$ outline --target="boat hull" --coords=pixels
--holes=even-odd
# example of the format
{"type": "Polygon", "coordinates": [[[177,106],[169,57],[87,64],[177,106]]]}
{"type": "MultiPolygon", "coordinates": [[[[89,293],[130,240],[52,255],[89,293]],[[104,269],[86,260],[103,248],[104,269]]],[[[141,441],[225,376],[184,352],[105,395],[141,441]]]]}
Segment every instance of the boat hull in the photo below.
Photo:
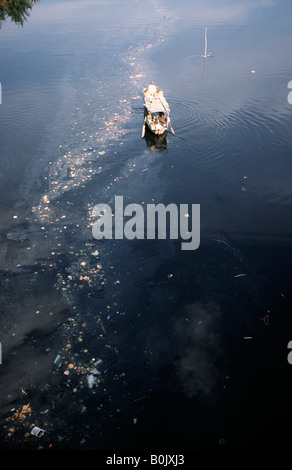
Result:
{"type": "Polygon", "coordinates": [[[149,130],[148,126],[147,125],[145,132],[145,140],[147,145],[148,151],[154,152],[159,152],[161,153],[167,150],[168,145],[167,136],[167,132],[162,133],[164,134],[158,135],[149,130]]]}

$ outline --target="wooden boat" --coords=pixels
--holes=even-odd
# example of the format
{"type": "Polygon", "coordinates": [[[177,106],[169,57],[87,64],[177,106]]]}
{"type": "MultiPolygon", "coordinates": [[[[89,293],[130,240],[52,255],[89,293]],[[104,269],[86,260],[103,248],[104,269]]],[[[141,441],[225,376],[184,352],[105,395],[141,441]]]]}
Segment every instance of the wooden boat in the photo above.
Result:
{"type": "Polygon", "coordinates": [[[142,139],[145,134],[145,125],[153,133],[157,135],[162,135],[167,131],[169,126],[174,135],[174,132],[171,125],[169,116],[170,110],[169,106],[165,98],[162,90],[157,90],[154,85],[150,86],[143,90],[144,100],[144,118],[142,134],[142,139]]]}

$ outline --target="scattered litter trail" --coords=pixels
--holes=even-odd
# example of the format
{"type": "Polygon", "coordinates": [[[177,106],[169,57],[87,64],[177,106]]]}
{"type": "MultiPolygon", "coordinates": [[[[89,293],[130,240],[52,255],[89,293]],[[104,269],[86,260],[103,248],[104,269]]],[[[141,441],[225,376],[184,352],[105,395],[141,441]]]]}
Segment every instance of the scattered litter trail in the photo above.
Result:
{"type": "MultiPolygon", "coordinates": [[[[148,50],[163,45],[167,38],[167,26],[172,20],[158,6],[158,2],[150,1],[143,6],[137,5],[142,14],[148,9],[148,22],[138,41],[136,37],[125,47],[117,48],[107,60],[107,69],[101,78],[96,65],[89,66],[80,80],[76,80],[70,84],[76,97],[76,104],[71,117],[70,135],[59,143],[43,171],[44,192],[28,218],[30,243],[33,248],[22,257],[20,269],[25,269],[31,264],[34,251],[36,258],[34,262],[35,268],[48,273],[55,279],[55,291],[64,298],[68,313],[66,320],[58,322],[57,330],[59,349],[51,359],[50,377],[39,377],[36,384],[31,384],[31,388],[42,388],[49,384],[48,396],[57,391],[58,410],[67,396],[60,391],[70,388],[71,404],[86,410],[86,400],[91,396],[98,396],[100,408],[112,407],[111,395],[117,398],[123,380],[115,370],[109,371],[115,347],[111,342],[112,334],[106,334],[113,330],[116,319],[123,319],[124,312],[115,293],[109,298],[104,295],[110,281],[110,289],[118,289],[120,281],[113,265],[112,252],[93,239],[91,229],[93,222],[90,209],[97,203],[112,198],[116,191],[127,191],[127,184],[119,185],[121,180],[135,184],[135,170],[143,168],[145,156],[144,146],[137,150],[137,142],[141,146],[140,137],[143,109],[141,92],[151,78],[146,56],[148,50]]],[[[72,438],[70,430],[67,437],[64,428],[64,418],[56,417],[50,424],[56,433],[60,432],[65,440],[72,438]]],[[[32,408],[32,418],[37,411],[32,408]]],[[[49,443],[44,436],[42,443],[49,443]]]]}
{"type": "MultiPolygon", "coordinates": [[[[82,89],[75,91],[79,99],[72,120],[72,133],[70,141],[59,143],[59,156],[49,163],[45,177],[47,184],[46,191],[37,207],[33,208],[32,219],[40,225],[46,239],[51,239],[53,257],[58,253],[64,255],[68,249],[67,234],[75,227],[75,232],[79,230],[82,234],[78,241],[87,240],[92,222],[90,214],[93,202],[88,202],[86,207],[80,205],[79,193],[86,193],[89,186],[94,184],[98,192],[98,199],[113,189],[120,181],[119,171],[125,176],[129,169],[128,161],[121,161],[125,156],[130,122],[134,117],[139,125],[143,113],[141,91],[151,76],[144,57],[145,51],[162,44],[166,40],[168,23],[172,21],[158,6],[158,2],[150,1],[147,6],[151,5],[152,14],[149,19],[147,34],[138,45],[129,45],[128,50],[121,54],[117,52],[111,64],[110,77],[94,82],[94,71],[89,70],[84,85],[82,81],[82,89]],[[141,109],[137,115],[133,115],[133,107],[141,109]],[[125,169],[121,172],[121,168],[125,165],[125,169]]],[[[87,267],[80,266],[79,276],[88,277],[87,267]]],[[[90,257],[91,246],[86,256],[90,257]]]]}
{"type": "MultiPolygon", "coordinates": [[[[94,81],[94,70],[88,70],[87,75],[82,83],[82,88],[75,91],[79,99],[72,118],[72,134],[70,140],[59,144],[59,156],[50,161],[44,178],[47,184],[46,191],[40,200],[39,205],[33,208],[32,213],[33,223],[40,226],[46,242],[52,248],[48,260],[48,269],[56,266],[60,262],[56,258],[68,255],[68,239],[73,241],[69,251],[73,251],[74,240],[78,246],[84,241],[88,245],[82,254],[83,263],[77,267],[74,261],[75,275],[90,284],[95,284],[99,276],[103,286],[105,281],[101,266],[94,270],[88,259],[92,260],[91,252],[96,251],[95,242],[91,238],[91,227],[92,223],[91,212],[92,206],[115,189],[121,179],[130,176],[134,164],[128,163],[127,138],[129,134],[129,124],[135,117],[139,127],[143,111],[142,104],[141,91],[151,76],[145,56],[145,51],[163,44],[167,39],[167,25],[174,20],[167,16],[155,1],[149,1],[145,8],[150,12],[147,33],[137,45],[129,45],[126,52],[114,54],[107,79],[94,81]],[[98,197],[84,206],[80,203],[80,199],[98,197]],[[91,195],[93,184],[99,194],[91,195]],[[133,115],[133,108],[139,108],[139,113],[133,115]]],[[[66,284],[67,292],[74,281],[71,273],[65,281],[59,272],[57,278],[62,279],[61,284],[66,284]]]]}

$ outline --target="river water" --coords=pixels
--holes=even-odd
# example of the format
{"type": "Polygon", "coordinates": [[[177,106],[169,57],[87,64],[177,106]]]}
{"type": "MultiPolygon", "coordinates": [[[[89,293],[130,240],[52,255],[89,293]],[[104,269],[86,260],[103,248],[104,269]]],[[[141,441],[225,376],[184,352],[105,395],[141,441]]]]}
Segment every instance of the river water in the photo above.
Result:
{"type": "Polygon", "coordinates": [[[111,0],[41,0],[34,5],[22,28],[8,19],[0,25],[0,81],[2,85],[2,102],[0,106],[1,176],[1,303],[0,336],[2,351],[0,394],[1,449],[169,450],[239,450],[288,448],[291,413],[292,368],[288,360],[288,342],[292,340],[291,299],[292,220],[291,215],[291,138],[292,108],[288,101],[288,82],[292,79],[291,42],[291,5],[290,1],[219,2],[111,0]],[[200,204],[200,248],[182,251],[180,239],[96,240],[92,233],[94,205],[107,204],[113,208],[116,196],[123,196],[125,204],[200,204]],[[171,108],[171,121],[176,135],[169,134],[162,142],[147,136],[142,140],[143,108],[142,90],[152,80],[162,88],[171,108]],[[40,439],[29,434],[34,425],[46,431],[40,439]],[[203,58],[205,26],[210,57],[203,58]]]}

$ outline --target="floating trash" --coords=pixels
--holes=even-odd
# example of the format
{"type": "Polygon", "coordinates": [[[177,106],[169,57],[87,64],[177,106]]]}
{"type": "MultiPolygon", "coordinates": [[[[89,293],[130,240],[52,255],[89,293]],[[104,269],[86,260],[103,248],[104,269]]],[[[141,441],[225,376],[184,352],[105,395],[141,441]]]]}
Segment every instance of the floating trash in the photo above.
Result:
{"type": "Polygon", "coordinates": [[[25,405],[24,404],[20,410],[16,410],[12,417],[12,421],[16,420],[19,421],[23,421],[26,417],[31,415],[31,409],[29,404],[25,405]]]}
{"type": "Polygon", "coordinates": [[[57,367],[61,367],[63,360],[63,358],[59,355],[61,354],[58,354],[55,359],[54,362],[54,363],[57,367]]]}
{"type": "Polygon", "coordinates": [[[97,379],[94,374],[88,374],[87,377],[87,383],[89,388],[91,389],[95,384],[97,387],[97,379]]]}
{"type": "Polygon", "coordinates": [[[36,426],[31,430],[31,434],[39,438],[41,438],[44,434],[44,430],[36,426]]]}
{"type": "Polygon", "coordinates": [[[102,359],[99,359],[94,362],[94,366],[96,366],[102,363],[102,359]]]}

